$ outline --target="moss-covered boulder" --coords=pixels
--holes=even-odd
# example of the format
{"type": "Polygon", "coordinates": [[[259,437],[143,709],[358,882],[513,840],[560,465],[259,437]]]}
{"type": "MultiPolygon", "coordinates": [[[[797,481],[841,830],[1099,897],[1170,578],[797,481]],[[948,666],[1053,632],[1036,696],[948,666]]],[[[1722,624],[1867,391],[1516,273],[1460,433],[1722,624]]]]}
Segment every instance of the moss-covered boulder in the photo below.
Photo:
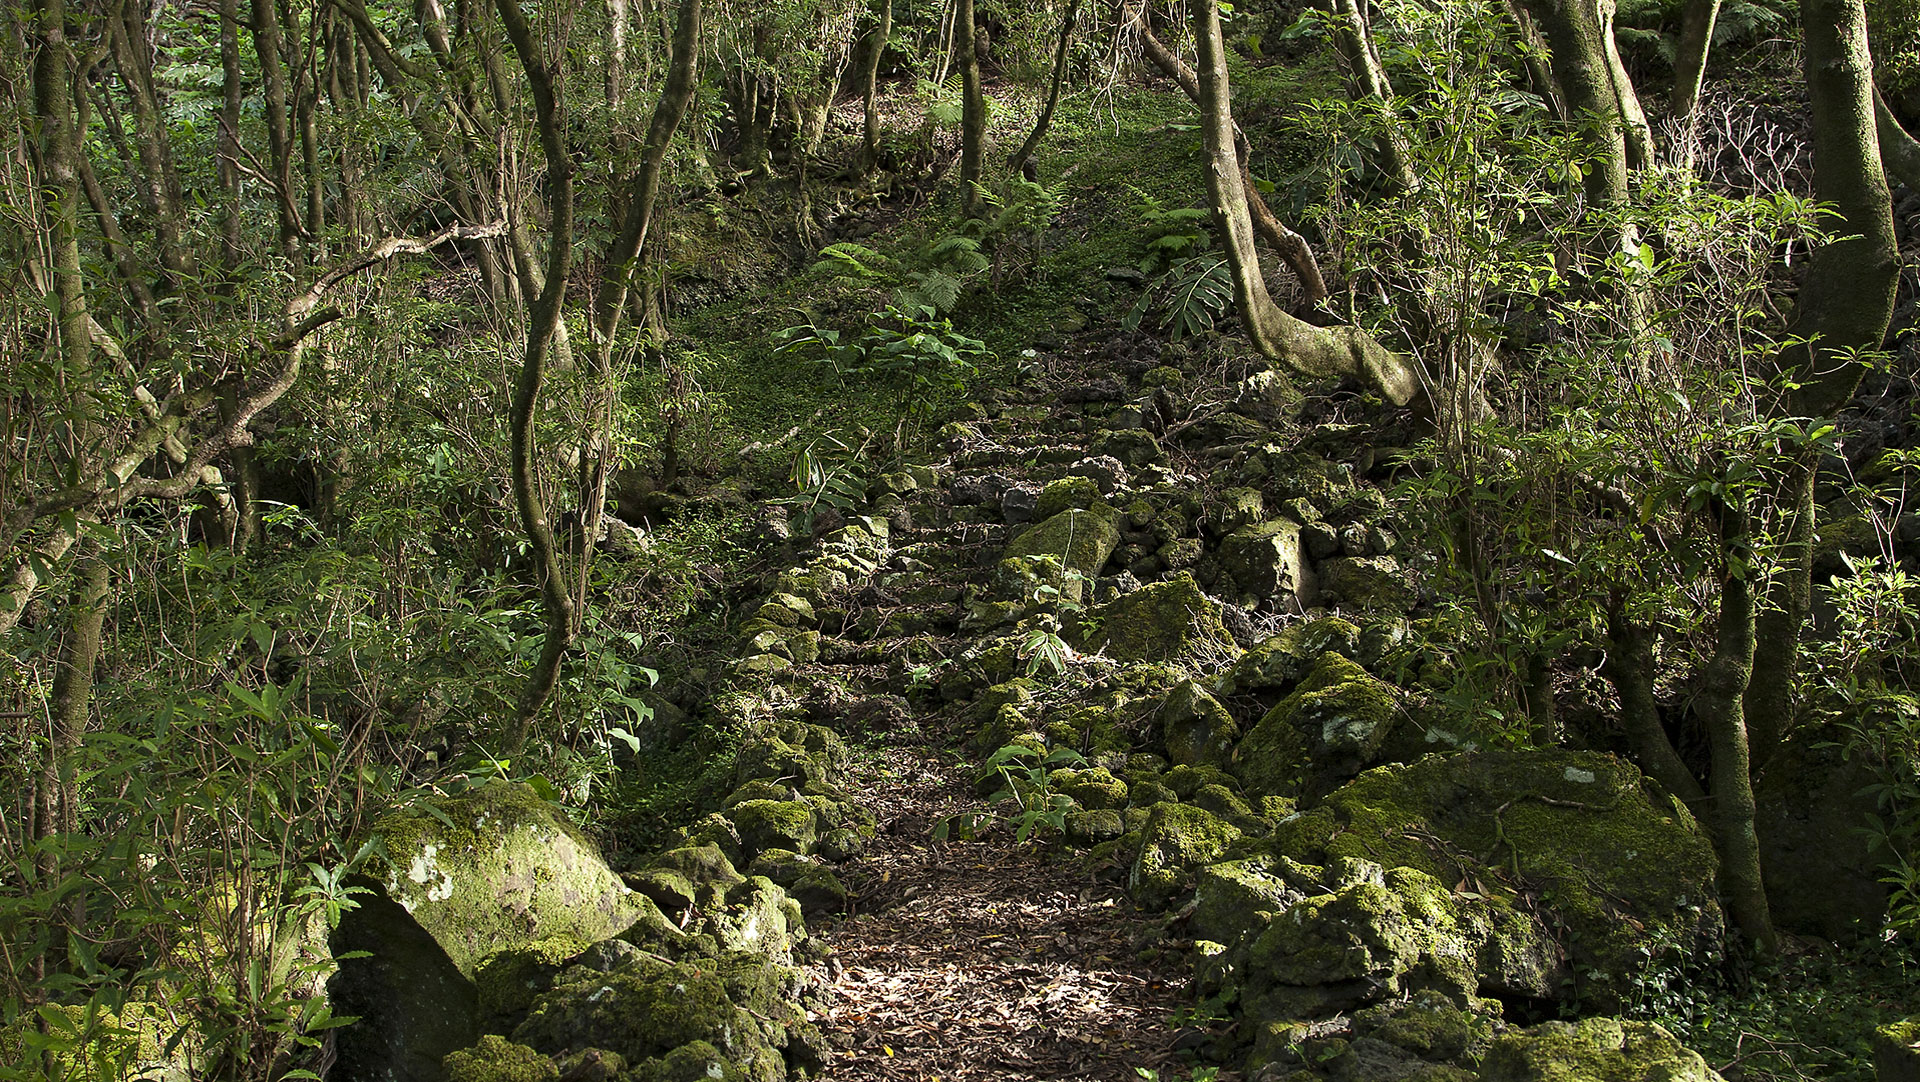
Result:
{"type": "Polygon", "coordinates": [[[1090,810],[1117,810],[1126,807],[1128,799],[1128,786],[1104,767],[1093,766],[1082,769],[1070,768],[1053,771],[1049,776],[1049,782],[1053,788],[1073,799],[1080,807],[1090,810]]]}
{"type": "Polygon", "coordinates": [[[1872,1039],[1873,1057],[1877,1082],[1920,1082],[1920,1019],[1907,1019],[1876,1028],[1872,1039]]]}
{"type": "Polygon", "coordinates": [[[1176,764],[1192,766],[1226,766],[1231,760],[1234,746],[1239,737],[1239,727],[1225,707],[1193,680],[1184,680],[1170,691],[1159,712],[1160,731],[1169,760],[1176,764]]]}
{"type": "Polygon", "coordinates": [[[1088,508],[1063,511],[1029,528],[1012,541],[1004,555],[1008,557],[1054,557],[1063,568],[1090,579],[1097,577],[1120,542],[1119,515],[1110,505],[1098,503],[1088,508]]]}
{"type": "Polygon", "coordinates": [[[1407,574],[1396,559],[1390,556],[1340,558],[1323,561],[1319,566],[1319,584],[1322,601],[1363,612],[1398,615],[1413,608],[1416,598],[1407,574]]]}
{"type": "Polygon", "coordinates": [[[812,804],[804,800],[751,800],[735,805],[728,814],[739,828],[743,855],[749,862],[757,854],[768,849],[782,849],[797,852],[809,852],[817,837],[815,811],[812,804]]]}
{"type": "Polygon", "coordinates": [[[1049,482],[1042,488],[1033,511],[1033,520],[1044,521],[1064,511],[1088,509],[1103,501],[1099,485],[1089,477],[1071,476],[1049,482]]]}
{"type": "Polygon", "coordinates": [[[1192,885],[1195,871],[1222,858],[1228,846],[1242,837],[1242,831],[1224,819],[1196,806],[1162,802],[1153,808],[1142,831],[1141,850],[1129,873],[1128,890],[1142,906],[1164,907],[1192,885]]]}
{"type": "Polygon", "coordinates": [[[1085,649],[1122,661],[1164,661],[1227,659],[1238,655],[1238,649],[1222,622],[1218,605],[1201,591],[1191,575],[1184,574],[1135,590],[1091,611],[1089,618],[1090,630],[1084,634],[1085,649]]]}
{"type": "Polygon", "coordinates": [[[482,1026],[492,1032],[509,1032],[516,1026],[537,997],[549,987],[568,961],[581,953],[589,945],[572,938],[562,937],[541,940],[529,945],[493,953],[478,963],[474,980],[482,1026]]]}
{"type": "Polygon", "coordinates": [[[1235,768],[1248,790],[1257,794],[1290,795],[1303,789],[1314,796],[1377,762],[1403,712],[1399,692],[1338,653],[1322,653],[1297,688],[1263,717],[1234,751],[1235,768]]]}
{"type": "Polygon", "coordinates": [[[607,867],[594,844],[568,821],[561,810],[523,786],[498,780],[458,796],[433,799],[431,812],[424,807],[403,808],[378,819],[370,832],[381,841],[382,854],[368,864],[368,874],[437,941],[461,974],[471,977],[478,960],[493,952],[562,936],[588,943],[616,935],[640,917],[645,903],[607,867]]]}
{"type": "Polygon", "coordinates": [[[480,1036],[478,996],[474,983],[455,965],[441,944],[400,905],[377,891],[361,898],[359,906],[345,914],[330,941],[335,956],[343,959],[328,984],[329,1001],[336,1016],[358,1016],[359,1022],[335,1031],[335,1078],[382,1082],[445,1082],[444,1056],[474,1044],[480,1036]]]}
{"type": "Polygon", "coordinates": [[[1102,809],[1069,811],[1064,818],[1064,833],[1068,843],[1082,847],[1090,847],[1120,838],[1126,832],[1125,821],[1120,811],[1102,809]]]}
{"type": "Polygon", "coordinates": [[[656,856],[645,869],[628,877],[630,884],[654,902],[663,913],[678,917],[690,909],[711,909],[723,904],[727,893],[746,880],[718,845],[710,844],[679,847],[656,856]]]}
{"type": "Polygon", "coordinates": [[[1574,1022],[1549,1022],[1523,1030],[1507,1032],[1494,1039],[1481,1068],[1481,1082],[1720,1082],[1721,1076],[1658,1024],[1606,1018],[1589,1018],[1574,1022]]]}
{"type": "Polygon", "coordinates": [[[1576,964],[1578,983],[1570,989],[1584,1004],[1605,1009],[1621,1000],[1628,980],[1652,959],[1679,966],[1719,951],[1724,923],[1714,895],[1716,860],[1709,840],[1685,807],[1648,784],[1633,766],[1608,755],[1566,751],[1486,751],[1423,758],[1415,763],[1374,768],[1329,794],[1318,806],[1278,825],[1269,841],[1273,852],[1315,865],[1346,857],[1421,870],[1447,884],[1465,883],[1496,902],[1526,895],[1557,930],[1576,964]]]}
{"type": "Polygon", "coordinates": [[[443,1061],[448,1082],[559,1082],[559,1071],[551,1058],[528,1046],[513,1043],[496,1034],[487,1034],[473,1047],[450,1052],[443,1061]]]}
{"type": "Polygon", "coordinates": [[[1218,692],[1224,696],[1288,690],[1303,679],[1322,655],[1332,651],[1353,658],[1362,637],[1362,629],[1340,616],[1323,616],[1289,626],[1255,646],[1237,661],[1219,683],[1218,692]]]}
{"type": "Polygon", "coordinates": [[[596,1047],[618,1054],[639,1077],[658,1078],[667,1058],[683,1047],[699,1043],[696,1058],[707,1057],[721,1073],[707,1077],[740,1079],[744,1082],[778,1082],[785,1077],[785,1063],[759,1019],[731,998],[718,966],[642,956],[611,972],[573,971],[537,1001],[526,1020],[513,1032],[513,1040],[554,1056],[596,1047]]]}
{"type": "Polygon", "coordinates": [[[1240,527],[1221,541],[1219,555],[1221,572],[1236,588],[1239,603],[1246,607],[1265,606],[1296,611],[1315,603],[1317,593],[1311,568],[1302,549],[1300,524],[1282,518],[1240,527]]]}
{"type": "Polygon", "coordinates": [[[844,908],[847,897],[846,887],[818,858],[783,849],[767,849],[758,854],[748,868],[750,874],[764,876],[777,884],[799,904],[803,913],[809,915],[836,912],[844,908]]]}

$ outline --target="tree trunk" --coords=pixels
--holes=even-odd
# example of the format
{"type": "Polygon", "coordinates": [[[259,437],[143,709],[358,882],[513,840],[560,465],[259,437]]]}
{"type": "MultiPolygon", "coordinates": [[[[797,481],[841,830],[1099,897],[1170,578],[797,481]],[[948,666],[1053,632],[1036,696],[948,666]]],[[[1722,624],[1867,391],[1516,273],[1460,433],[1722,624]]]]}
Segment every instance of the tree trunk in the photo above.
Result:
{"type": "Polygon", "coordinates": [[[1551,51],[1552,71],[1574,119],[1583,118],[1599,127],[1601,141],[1595,167],[1587,174],[1587,195],[1595,204],[1616,205],[1626,200],[1628,185],[1628,158],[1619,98],[1616,93],[1596,9],[1586,0],[1520,0],[1541,30],[1551,51]]]}
{"type": "Polygon", "coordinates": [[[1712,754],[1711,785],[1712,818],[1721,864],[1721,884],[1734,924],[1763,957],[1776,954],[1778,947],[1763,882],[1755,820],[1756,808],[1751,776],[1750,752],[1742,701],[1754,669],[1754,602],[1745,570],[1739,565],[1750,560],[1745,512],[1727,507],[1723,511],[1721,551],[1727,567],[1723,577],[1715,652],[1703,669],[1695,705],[1706,727],[1712,754]]]}
{"type": "Polygon", "coordinates": [[[276,0],[250,0],[251,26],[256,53],[260,65],[273,182],[279,189],[275,203],[279,222],[279,239],[281,254],[289,258],[297,256],[302,229],[295,203],[292,163],[292,130],[289,116],[287,82],[283,60],[281,24],[276,0]]]}
{"type": "Polygon", "coordinates": [[[554,73],[550,71],[516,0],[495,0],[495,5],[531,89],[547,172],[545,180],[549,221],[544,282],[529,311],[526,349],[511,404],[511,481],[517,510],[541,581],[545,629],[541,654],[527,677],[506,734],[506,755],[519,755],[557,683],[560,667],[575,632],[575,608],[561,564],[547,511],[537,487],[532,460],[533,429],[546,368],[560,323],[573,249],[572,168],[564,103],[558,98],[554,73]]]}
{"type": "Polygon", "coordinates": [[[1675,60],[1675,79],[1670,112],[1673,125],[1673,148],[1675,161],[1685,169],[1693,169],[1696,147],[1699,104],[1714,31],[1722,0],[1687,0],[1675,60]]]}
{"type": "Polygon", "coordinates": [[[1387,122],[1387,130],[1377,149],[1378,165],[1396,187],[1405,193],[1419,188],[1419,179],[1411,164],[1407,139],[1393,118],[1394,92],[1377,49],[1363,0],[1327,0],[1334,18],[1334,44],[1350,89],[1356,98],[1377,105],[1387,122]]]}
{"type": "Polygon", "coordinates": [[[1629,170],[1647,169],[1655,160],[1654,143],[1650,124],[1618,50],[1614,27],[1616,8],[1615,0],[1599,0],[1598,10],[1601,26],[1601,37],[1609,78],[1620,112],[1629,170]]]}
{"type": "Polygon", "coordinates": [[[879,117],[877,99],[878,74],[890,39],[892,26],[892,0],[874,0],[877,21],[870,33],[862,70],[863,118],[863,144],[860,169],[862,174],[869,172],[877,165],[879,153],[879,117]]]}
{"type": "Polygon", "coordinates": [[[1920,145],[1894,115],[1876,88],[1875,93],[1875,107],[1879,147],[1887,173],[1914,193],[1920,193],[1920,145]]]}
{"type": "Polygon", "coordinates": [[[1199,82],[1204,142],[1208,158],[1207,180],[1211,204],[1225,231],[1236,302],[1247,334],[1263,355],[1315,377],[1355,376],[1374,386],[1395,404],[1406,405],[1425,393],[1425,380],[1412,359],[1393,353],[1356,327],[1320,328],[1296,319],[1278,308],[1267,291],[1254,244],[1241,164],[1237,158],[1224,44],[1215,0],[1200,0],[1191,6],[1192,27],[1199,49],[1199,82]]]}
{"type": "Polygon", "coordinates": [[[1043,107],[1031,131],[1019,149],[1008,160],[1009,172],[1014,175],[1026,175],[1029,160],[1048,131],[1061,94],[1067,67],[1069,49],[1081,6],[1081,0],[1070,0],[1058,40],[1054,57],[1048,95],[1043,107]]]}
{"type": "Polygon", "coordinates": [[[963,108],[960,177],[963,212],[969,216],[976,214],[980,202],[977,185],[981,182],[986,128],[985,104],[977,48],[974,0],[955,0],[954,48],[962,77],[963,108]]]}
{"type": "MultiPolygon", "coordinates": [[[[50,707],[53,727],[49,746],[58,812],[53,824],[57,833],[71,836],[78,832],[80,801],[77,759],[89,722],[94,670],[100,656],[109,585],[109,566],[98,556],[97,545],[89,540],[81,544],[74,590],[66,615],[66,628],[53,684],[50,707]]],[[[69,901],[62,931],[80,932],[86,922],[86,900],[84,892],[76,892],[69,901]]]]}
{"type": "MultiPolygon", "coordinates": [[[[1782,351],[1781,366],[1797,385],[1787,404],[1789,416],[1832,418],[1850,401],[1866,368],[1857,355],[1882,349],[1893,309],[1900,268],[1888,186],[1880,152],[1872,70],[1863,0],[1805,0],[1804,9],[1806,76],[1811,104],[1815,199],[1831,207],[1837,218],[1826,225],[1837,239],[1813,251],[1788,339],[1796,343],[1782,351]]],[[[1761,752],[1769,752],[1791,718],[1800,641],[1811,600],[1811,540],[1816,524],[1812,493],[1817,453],[1809,448],[1787,473],[1772,499],[1785,518],[1785,566],[1772,582],[1759,620],[1756,676],[1746,695],[1748,715],[1760,721],[1761,752]]]]}
{"type": "Polygon", "coordinates": [[[1700,814],[1706,811],[1704,790],[1677,753],[1663,726],[1655,691],[1654,629],[1636,623],[1626,615],[1623,598],[1614,598],[1608,610],[1608,654],[1601,671],[1621,699],[1621,722],[1635,758],[1645,773],[1700,814]]]}

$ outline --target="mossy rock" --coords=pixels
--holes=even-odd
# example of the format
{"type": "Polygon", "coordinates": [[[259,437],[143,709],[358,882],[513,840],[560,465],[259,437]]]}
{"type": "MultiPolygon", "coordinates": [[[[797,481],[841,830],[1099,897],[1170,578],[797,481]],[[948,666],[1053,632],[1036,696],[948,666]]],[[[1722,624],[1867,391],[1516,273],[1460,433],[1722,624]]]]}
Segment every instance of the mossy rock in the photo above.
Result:
{"type": "MultiPolygon", "coordinates": [[[[1871,787],[1880,780],[1877,764],[1834,744],[1832,733],[1818,727],[1793,732],[1771,757],[1755,786],[1757,832],[1763,869],[1792,869],[1792,873],[1765,876],[1770,915],[1779,929],[1849,943],[1877,933],[1884,921],[1889,888],[1881,879],[1881,857],[1859,827],[1880,812],[1871,787]]],[[[1863,718],[1865,731],[1888,731],[1885,719],[1863,718]]]]}
{"type": "Polygon", "coordinates": [[[1271,825],[1259,816],[1246,801],[1226,785],[1217,783],[1204,786],[1197,790],[1191,801],[1195,806],[1209,811],[1235,825],[1248,834],[1264,833],[1271,825]]]}
{"type": "Polygon", "coordinates": [[[558,1082],[559,1072],[553,1060],[531,1047],[510,1042],[495,1033],[482,1036],[475,1046],[449,1053],[443,1061],[448,1082],[558,1082]]]}
{"type": "Polygon", "coordinates": [[[746,881],[720,846],[711,844],[675,848],[653,858],[648,867],[635,876],[635,887],[657,904],[663,912],[679,913],[688,908],[712,909],[722,904],[729,891],[746,881]]]}
{"type": "Polygon", "coordinates": [[[1920,1019],[1908,1019],[1876,1028],[1872,1038],[1873,1056],[1877,1082],[1920,1082],[1920,1019]]]}
{"type": "Polygon", "coordinates": [[[1403,614],[1414,607],[1415,594],[1406,574],[1397,560],[1390,556],[1333,558],[1319,564],[1319,588],[1323,602],[1368,613],[1392,615],[1403,614]]]}
{"type": "Polygon", "coordinates": [[[709,1046],[719,1061],[741,1072],[733,1077],[775,1082],[784,1076],[784,1064],[755,1017],[730,999],[720,974],[705,966],[644,956],[605,974],[587,971],[576,980],[559,984],[537,1001],[527,1019],[514,1031],[513,1040],[552,1055],[597,1047],[619,1054],[642,1078],[650,1074],[646,1062],[698,1041],[709,1046]]]}
{"type": "Polygon", "coordinates": [[[1194,872],[1220,859],[1230,845],[1242,837],[1242,831],[1225,820],[1199,807],[1163,802],[1154,806],[1141,832],[1141,849],[1129,874],[1128,889],[1138,903],[1153,908],[1164,907],[1192,885],[1194,872]]]}
{"type": "Polygon", "coordinates": [[[1215,766],[1179,764],[1164,772],[1159,779],[1182,801],[1191,802],[1200,790],[1211,785],[1235,786],[1235,778],[1215,766]]]}
{"type": "Polygon", "coordinates": [[[1239,727],[1225,707],[1193,680],[1185,680],[1171,689],[1159,712],[1160,731],[1169,760],[1176,764],[1188,766],[1225,766],[1231,761],[1233,748],[1240,735],[1239,727]]]}
{"type": "Polygon", "coordinates": [[[1267,479],[1266,491],[1279,503],[1302,497],[1319,508],[1331,508],[1344,501],[1353,490],[1354,484],[1351,472],[1346,466],[1306,452],[1290,452],[1270,446],[1262,449],[1267,479]]]}
{"type": "Polygon", "coordinates": [[[1110,505],[1098,503],[1089,508],[1063,511],[1031,527],[1015,538],[1006,551],[1006,557],[1055,557],[1062,567],[1090,580],[1097,577],[1120,542],[1119,515],[1110,505]]]}
{"type": "Polygon", "coordinates": [[[1033,521],[1044,521],[1064,511],[1073,509],[1086,510],[1103,501],[1098,483],[1089,478],[1074,476],[1051,481],[1042,488],[1033,512],[1033,521]]]}
{"type": "Polygon", "coordinates": [[[759,653],[742,658],[734,663],[733,668],[734,672],[741,677],[769,679],[783,674],[791,670],[793,663],[789,658],[773,653],[759,653]]]}
{"type": "MultiPolygon", "coordinates": [[[[1580,980],[1572,990],[1584,1003],[1606,1009],[1626,995],[1628,978],[1656,958],[1662,965],[1684,965],[1719,953],[1724,922],[1715,897],[1716,858],[1709,840],[1685,807],[1647,783],[1633,766],[1610,756],[1585,752],[1538,750],[1464,753],[1373,769],[1334,791],[1313,809],[1277,825],[1269,843],[1274,851],[1316,864],[1347,857],[1418,869],[1446,883],[1474,882],[1493,900],[1510,898],[1522,887],[1563,935],[1580,980]]],[[[1523,957],[1529,948],[1517,943],[1513,953],[1523,957]]]]}
{"type": "Polygon", "coordinates": [[[735,805],[728,813],[739,828],[743,854],[750,862],[754,855],[769,849],[783,849],[799,852],[809,852],[817,836],[814,806],[805,800],[753,800],[735,805]]]}
{"type": "Polygon", "coordinates": [[[1120,661],[1204,661],[1233,658],[1239,651],[1221,620],[1219,606],[1202,592],[1191,575],[1185,574],[1135,590],[1093,610],[1088,617],[1093,630],[1084,636],[1084,648],[1120,661]]]}
{"type": "Polygon", "coordinates": [[[790,850],[768,849],[757,855],[748,868],[749,874],[764,876],[780,886],[786,893],[800,904],[803,914],[814,915],[841,911],[847,899],[847,890],[840,880],[817,859],[790,850]]]}
{"type": "Polygon", "coordinates": [[[1322,654],[1333,652],[1354,657],[1363,631],[1352,622],[1339,616],[1323,616],[1289,626],[1255,646],[1237,661],[1220,682],[1218,693],[1227,696],[1289,689],[1303,679],[1322,654]]]}
{"type": "Polygon", "coordinates": [[[1135,809],[1146,809],[1162,803],[1177,803],[1179,799],[1176,793],[1161,780],[1161,774],[1129,774],[1129,807],[1135,809]]]}
{"type": "Polygon", "coordinates": [[[1275,858],[1259,855],[1245,859],[1217,862],[1201,868],[1196,874],[1195,907],[1192,921],[1195,934],[1201,938],[1226,943],[1232,943],[1254,925],[1257,913],[1278,914],[1304,899],[1305,895],[1274,872],[1275,858]]]}
{"type": "Polygon", "coordinates": [[[1267,519],[1265,499],[1257,488],[1241,487],[1230,489],[1224,493],[1219,501],[1208,508],[1209,527],[1216,536],[1226,536],[1243,527],[1257,524],[1267,519]]]}
{"type": "Polygon", "coordinates": [[[1164,461],[1165,453],[1159,442],[1152,434],[1140,429],[1119,429],[1104,431],[1096,438],[1089,452],[1092,456],[1109,456],[1134,469],[1164,461]]]}
{"type": "Polygon", "coordinates": [[[1260,719],[1235,751],[1235,767],[1250,793],[1266,795],[1294,795],[1296,782],[1305,781],[1307,795],[1316,796],[1379,761],[1404,713],[1400,693],[1338,653],[1322,653],[1297,688],[1260,719]],[[1306,762],[1299,761],[1304,748],[1306,762]]]}
{"type": "Polygon", "coordinates": [[[492,953],[479,963],[474,977],[482,1026],[497,1032],[510,1031],[522,1019],[537,997],[547,990],[568,961],[581,953],[588,945],[576,939],[562,937],[541,940],[529,945],[492,953]]]}
{"type": "Polygon", "coordinates": [[[831,767],[824,757],[776,737],[767,737],[749,742],[738,751],[735,761],[735,784],[744,785],[753,781],[766,781],[782,784],[798,785],[810,781],[825,781],[830,777],[831,767]]]}
{"type": "Polygon", "coordinates": [[[1589,1018],[1574,1022],[1549,1022],[1496,1037],[1481,1067],[1481,1082],[1721,1082],[1721,1076],[1658,1024],[1607,1018],[1589,1018]]]}
{"type": "Polygon", "coordinates": [[[1082,769],[1063,769],[1052,772],[1048,778],[1053,788],[1071,798],[1085,810],[1119,810],[1126,806],[1128,799],[1128,786],[1104,767],[1093,766],[1082,769]]]}
{"type": "Polygon", "coordinates": [[[433,799],[434,815],[423,808],[402,809],[377,819],[370,832],[383,842],[383,852],[368,863],[367,872],[438,943],[458,970],[470,979],[479,960],[492,953],[561,937],[590,943],[616,935],[640,918],[646,900],[629,889],[603,862],[596,846],[567,820],[563,812],[525,786],[497,780],[458,796],[433,799]]]}
{"type": "Polygon", "coordinates": [[[1065,815],[1064,834],[1069,843],[1083,848],[1092,847],[1121,837],[1125,832],[1125,822],[1121,812],[1104,809],[1071,811],[1065,815]]]}

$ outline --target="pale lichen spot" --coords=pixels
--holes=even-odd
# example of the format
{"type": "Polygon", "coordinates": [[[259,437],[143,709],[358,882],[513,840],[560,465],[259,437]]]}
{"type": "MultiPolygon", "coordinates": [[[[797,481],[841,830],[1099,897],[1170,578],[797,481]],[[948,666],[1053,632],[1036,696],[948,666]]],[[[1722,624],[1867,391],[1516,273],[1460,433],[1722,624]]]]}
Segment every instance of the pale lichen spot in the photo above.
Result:
{"type": "Polygon", "coordinates": [[[1596,774],[1591,771],[1570,766],[1565,768],[1563,777],[1568,781],[1584,784],[1590,784],[1596,782],[1596,774]]]}

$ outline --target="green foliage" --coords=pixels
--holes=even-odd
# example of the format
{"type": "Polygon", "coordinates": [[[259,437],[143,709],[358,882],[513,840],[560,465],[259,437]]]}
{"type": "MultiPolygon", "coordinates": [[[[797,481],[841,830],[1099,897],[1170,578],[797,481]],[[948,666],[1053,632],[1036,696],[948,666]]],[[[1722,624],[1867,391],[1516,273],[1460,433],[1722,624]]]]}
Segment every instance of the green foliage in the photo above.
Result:
{"type": "Polygon", "coordinates": [[[1209,229],[1212,214],[1205,208],[1169,208],[1153,197],[1134,188],[1139,201],[1133,207],[1143,227],[1143,250],[1136,265],[1144,273],[1155,276],[1121,322],[1128,331],[1136,331],[1151,315],[1175,341],[1211,331],[1233,303],[1230,269],[1224,257],[1206,254],[1213,241],[1209,229]]]}
{"type": "Polygon", "coordinates": [[[860,336],[846,341],[839,330],[806,323],[776,333],[776,355],[795,354],[827,367],[843,385],[852,380],[863,380],[894,389],[900,408],[911,417],[925,417],[940,394],[963,391],[977,361],[989,356],[983,342],[959,333],[929,305],[903,310],[891,306],[868,317],[860,336]]]}
{"type": "Polygon", "coordinates": [[[871,481],[871,468],[865,457],[872,436],[862,431],[859,444],[846,442],[838,432],[827,432],[814,439],[796,453],[789,476],[796,493],[779,501],[793,508],[793,526],[804,533],[811,533],[815,519],[825,508],[845,513],[862,506],[871,481]]]}
{"type": "MultiPolygon", "coordinates": [[[[985,766],[999,775],[1003,786],[988,798],[990,805],[1011,809],[997,814],[1001,819],[1015,827],[1017,844],[1024,844],[1043,827],[1059,832],[1064,829],[1066,815],[1077,807],[1070,796],[1053,790],[1052,771],[1063,768],[1077,768],[1085,763],[1085,756],[1072,748],[1057,748],[1043,753],[1027,745],[1009,744],[996,750],[987,760],[985,766]]],[[[936,837],[945,839],[945,822],[937,828],[936,837]]]]}

